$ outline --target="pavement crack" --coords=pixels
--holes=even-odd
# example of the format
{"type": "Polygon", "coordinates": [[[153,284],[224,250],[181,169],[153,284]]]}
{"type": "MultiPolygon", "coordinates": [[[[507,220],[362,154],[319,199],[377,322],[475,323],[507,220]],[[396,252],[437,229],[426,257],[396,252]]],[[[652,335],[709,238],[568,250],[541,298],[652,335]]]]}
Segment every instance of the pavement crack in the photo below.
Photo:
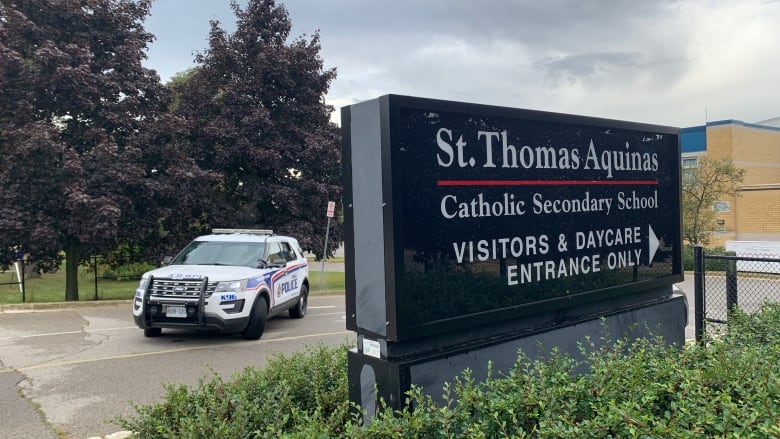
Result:
{"type": "Polygon", "coordinates": [[[108,334],[100,333],[96,331],[90,331],[88,330],[91,323],[89,319],[85,317],[81,312],[79,315],[86,323],[81,327],[81,331],[84,336],[84,340],[95,344],[87,349],[91,349],[101,345],[111,337],[108,334]]]}
{"type": "Polygon", "coordinates": [[[33,397],[34,391],[34,385],[33,380],[30,376],[18,371],[17,372],[21,378],[15,384],[18,396],[28,402],[34,411],[35,415],[39,418],[41,424],[44,428],[60,437],[64,437],[63,435],[57,434],[57,427],[55,427],[49,419],[41,404],[37,399],[33,397]]]}
{"type": "Polygon", "coordinates": [[[24,397],[24,387],[22,383],[26,381],[30,382],[31,381],[29,377],[24,374],[18,371],[20,378],[15,384],[15,386],[19,389],[18,391],[20,395],[24,397]]]}
{"type": "Polygon", "coordinates": [[[74,334],[81,332],[82,340],[87,344],[79,347],[73,346],[71,351],[60,355],[49,358],[41,362],[26,366],[25,367],[46,365],[66,362],[70,359],[76,357],[100,346],[107,340],[109,336],[105,334],[100,334],[89,330],[90,322],[81,312],[77,312],[78,315],[83,321],[79,331],[74,331],[74,334]]]}

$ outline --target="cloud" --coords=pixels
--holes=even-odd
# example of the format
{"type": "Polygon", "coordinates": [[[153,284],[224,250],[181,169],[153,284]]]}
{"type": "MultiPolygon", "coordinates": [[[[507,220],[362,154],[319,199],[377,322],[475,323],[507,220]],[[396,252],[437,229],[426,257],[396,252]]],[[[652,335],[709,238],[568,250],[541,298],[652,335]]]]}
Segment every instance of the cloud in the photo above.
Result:
{"type": "Polygon", "coordinates": [[[569,78],[575,80],[593,78],[601,75],[618,73],[622,71],[635,71],[640,69],[645,60],[641,53],[633,52],[602,52],[571,55],[538,61],[537,65],[554,78],[569,78]]]}
{"type": "MultiPolygon", "coordinates": [[[[333,105],[358,102],[391,93],[492,104],[681,126],[703,123],[704,115],[752,121],[767,119],[779,115],[780,88],[775,85],[780,63],[774,55],[780,52],[780,2],[755,0],[730,1],[658,0],[631,1],[519,0],[396,0],[389,2],[354,0],[284,0],[293,25],[293,37],[320,32],[325,68],[336,67],[338,72],[326,100],[333,105]]],[[[191,66],[191,52],[205,49],[209,18],[219,19],[227,28],[233,20],[228,0],[193,2],[182,0],[156,0],[151,11],[159,19],[150,30],[159,36],[150,54],[150,65],[159,68],[163,77],[191,66]]]]}

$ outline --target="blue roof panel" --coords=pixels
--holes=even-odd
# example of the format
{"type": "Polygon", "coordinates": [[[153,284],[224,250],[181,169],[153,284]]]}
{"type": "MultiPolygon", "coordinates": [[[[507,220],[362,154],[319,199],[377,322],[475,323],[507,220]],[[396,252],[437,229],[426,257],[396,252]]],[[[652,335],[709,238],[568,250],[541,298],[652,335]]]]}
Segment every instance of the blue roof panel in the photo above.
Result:
{"type": "Polygon", "coordinates": [[[700,152],[706,152],[706,126],[699,126],[697,127],[685,128],[681,130],[681,149],[683,153],[700,152]]]}

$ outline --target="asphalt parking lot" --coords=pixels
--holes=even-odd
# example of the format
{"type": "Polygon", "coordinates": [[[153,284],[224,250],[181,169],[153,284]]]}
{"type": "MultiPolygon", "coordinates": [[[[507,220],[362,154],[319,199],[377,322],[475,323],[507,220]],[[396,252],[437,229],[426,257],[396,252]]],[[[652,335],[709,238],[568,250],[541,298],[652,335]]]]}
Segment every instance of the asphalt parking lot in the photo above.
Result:
{"type": "Polygon", "coordinates": [[[293,319],[285,315],[269,320],[262,338],[255,341],[243,340],[240,336],[178,330],[164,330],[161,337],[146,338],[133,321],[130,301],[108,302],[65,309],[4,311],[0,316],[0,438],[66,438],[81,439],[110,434],[122,430],[113,417],[135,414],[132,404],[158,403],[164,392],[164,384],[171,383],[193,386],[202,378],[217,374],[228,377],[249,367],[263,367],[272,356],[304,350],[307,345],[353,343],[354,335],[346,330],[343,295],[310,297],[309,310],[304,319],[293,319]]]}

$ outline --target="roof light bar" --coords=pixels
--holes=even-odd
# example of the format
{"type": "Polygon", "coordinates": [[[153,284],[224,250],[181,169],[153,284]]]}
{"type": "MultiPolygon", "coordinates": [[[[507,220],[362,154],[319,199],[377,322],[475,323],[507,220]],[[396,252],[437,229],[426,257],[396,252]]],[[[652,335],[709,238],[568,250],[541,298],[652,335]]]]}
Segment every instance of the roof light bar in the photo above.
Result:
{"type": "Polygon", "coordinates": [[[236,229],[220,228],[211,229],[213,234],[241,234],[264,235],[272,235],[273,231],[270,229],[236,229]]]}

